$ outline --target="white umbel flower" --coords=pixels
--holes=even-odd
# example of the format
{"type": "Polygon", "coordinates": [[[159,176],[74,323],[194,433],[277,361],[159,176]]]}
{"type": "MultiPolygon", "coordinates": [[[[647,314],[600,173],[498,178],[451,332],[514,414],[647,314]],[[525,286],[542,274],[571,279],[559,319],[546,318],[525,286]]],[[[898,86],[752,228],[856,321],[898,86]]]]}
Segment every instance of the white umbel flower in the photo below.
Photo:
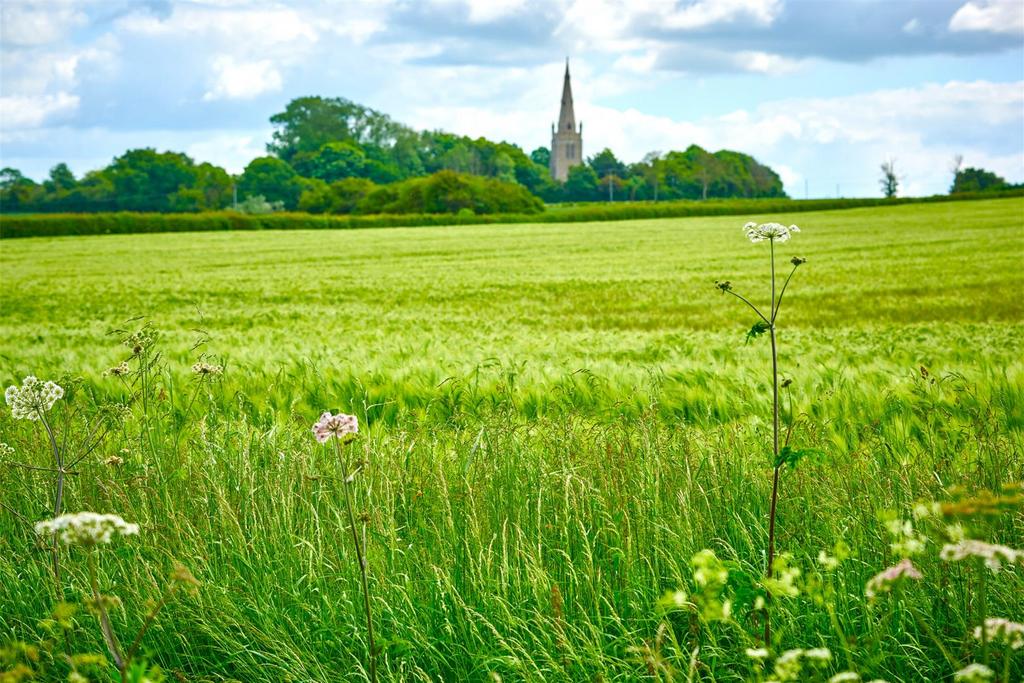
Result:
{"type": "Polygon", "coordinates": [[[79,512],[59,516],[53,519],[36,523],[35,528],[37,534],[54,536],[65,545],[75,545],[87,547],[110,543],[115,535],[126,536],[139,534],[139,525],[125,522],[120,516],[112,514],[102,514],[91,512],[79,512]]]}
{"type": "MultiPolygon", "coordinates": [[[[1024,624],[1011,621],[1004,618],[986,618],[985,623],[986,641],[1006,644],[1012,649],[1021,649],[1024,645],[1024,624]]],[[[974,638],[982,640],[982,626],[974,628],[974,638]]]]}
{"type": "Polygon", "coordinates": [[[995,674],[993,670],[983,664],[973,663],[954,673],[954,681],[965,683],[984,683],[993,679],[995,674]]]}
{"type": "Polygon", "coordinates": [[[1002,567],[1003,563],[1012,564],[1024,560],[1024,552],[1013,549],[1003,545],[991,544],[982,541],[971,539],[965,539],[953,544],[946,544],[940,552],[940,557],[945,561],[960,561],[969,557],[976,557],[982,559],[987,567],[994,572],[998,572],[1002,567]]]}
{"type": "Polygon", "coordinates": [[[754,222],[747,222],[743,228],[744,232],[749,240],[754,243],[770,240],[777,242],[786,242],[791,238],[792,234],[800,232],[800,229],[795,225],[786,226],[782,224],[773,222],[758,224],[754,222]]]}
{"type": "Polygon", "coordinates": [[[57,400],[64,396],[64,389],[52,381],[41,382],[34,376],[30,376],[24,378],[22,386],[13,385],[8,387],[5,392],[6,403],[11,407],[12,416],[16,419],[38,420],[43,412],[49,411],[57,400]]]}

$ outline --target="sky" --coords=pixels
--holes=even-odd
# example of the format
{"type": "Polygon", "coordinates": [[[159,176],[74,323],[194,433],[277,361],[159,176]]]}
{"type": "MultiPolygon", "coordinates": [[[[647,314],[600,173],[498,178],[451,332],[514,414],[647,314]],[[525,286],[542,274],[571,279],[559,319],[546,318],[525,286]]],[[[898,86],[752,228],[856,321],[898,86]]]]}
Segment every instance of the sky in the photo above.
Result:
{"type": "Polygon", "coordinates": [[[609,147],[626,162],[696,144],[712,151],[724,148],[748,153],[778,171],[791,197],[878,196],[881,162],[894,159],[904,195],[945,193],[951,185],[953,158],[962,154],[963,164],[993,170],[1013,182],[1024,182],[1024,0],[370,0],[266,2],[251,0],[0,0],[0,166],[12,166],[38,181],[63,160],[78,174],[104,166],[127,149],[142,147],[179,151],[239,173],[251,159],[264,154],[273,129],[268,120],[293,98],[307,95],[340,96],[376,109],[407,125],[513,142],[528,152],[550,144],[550,125],[557,118],[565,59],[570,58],[577,121],[582,121],[585,156],[609,147]]]}

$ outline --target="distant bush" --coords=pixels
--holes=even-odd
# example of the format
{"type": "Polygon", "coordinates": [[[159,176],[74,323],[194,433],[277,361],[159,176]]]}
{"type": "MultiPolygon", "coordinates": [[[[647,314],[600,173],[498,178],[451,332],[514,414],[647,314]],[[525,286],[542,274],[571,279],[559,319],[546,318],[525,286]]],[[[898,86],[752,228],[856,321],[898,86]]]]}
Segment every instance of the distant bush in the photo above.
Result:
{"type": "MultiPolygon", "coordinates": [[[[542,213],[517,212],[478,214],[468,207],[455,213],[433,213],[350,215],[294,213],[247,214],[231,211],[196,213],[138,213],[132,212],[69,214],[0,214],[0,238],[46,236],[237,230],[308,229],[339,229],[487,224],[585,222],[719,215],[751,215],[773,213],[788,213],[918,203],[926,203],[1024,196],[1024,189],[1019,189],[914,198],[819,199],[813,200],[767,199],[715,200],[699,201],[596,203],[554,206],[542,213]]],[[[389,208],[402,201],[401,194],[392,191],[404,182],[378,188],[390,193],[381,199],[389,208]]]]}

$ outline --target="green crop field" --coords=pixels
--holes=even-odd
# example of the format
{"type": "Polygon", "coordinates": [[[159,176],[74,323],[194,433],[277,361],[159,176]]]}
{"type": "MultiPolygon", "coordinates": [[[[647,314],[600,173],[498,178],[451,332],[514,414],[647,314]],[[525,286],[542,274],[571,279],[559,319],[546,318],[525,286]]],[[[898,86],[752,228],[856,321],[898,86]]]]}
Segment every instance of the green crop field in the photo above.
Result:
{"type": "Polygon", "coordinates": [[[1024,198],[762,216],[367,230],[187,233],[18,239],[0,242],[0,372],[6,388],[31,375],[63,385],[65,393],[46,415],[54,443],[40,421],[0,417],[0,623],[0,680],[121,680],[93,613],[110,614],[110,628],[130,643],[178,561],[200,581],[173,591],[135,650],[136,672],[158,666],[169,681],[348,681],[369,677],[366,618],[344,491],[351,492],[366,560],[380,679],[426,681],[827,680],[843,671],[892,682],[946,680],[971,663],[987,663],[998,680],[1022,680],[1024,655],[1006,631],[972,635],[987,617],[1024,622],[1024,554],[986,569],[977,553],[959,561],[939,555],[962,536],[1020,549],[1024,539],[1024,198]],[[747,339],[757,316],[714,284],[722,279],[761,307],[769,304],[769,245],[750,243],[740,230],[746,220],[796,222],[802,231],[776,249],[783,278],[793,255],[809,259],[795,273],[777,321],[783,426],[805,459],[780,467],[775,576],[764,582],[772,476],[772,371],[768,335],[747,339]],[[141,531],[104,547],[59,549],[60,581],[54,582],[52,548],[32,527],[54,515],[56,451],[67,466],[61,510],[116,513],[141,531]],[[342,454],[317,443],[309,429],[324,409],[358,415],[361,434],[342,454]],[[906,556],[919,573],[866,597],[868,580],[906,556]],[[120,603],[97,609],[92,581],[120,603]],[[146,325],[158,335],[140,344],[121,340],[146,325]],[[224,366],[222,375],[191,372],[196,361],[224,366]],[[105,664],[69,657],[68,653],[104,654],[105,664]],[[78,612],[55,611],[59,592],[78,612]],[[763,643],[765,614],[771,619],[771,642],[763,643]],[[128,375],[104,373],[126,360],[128,375]]]}

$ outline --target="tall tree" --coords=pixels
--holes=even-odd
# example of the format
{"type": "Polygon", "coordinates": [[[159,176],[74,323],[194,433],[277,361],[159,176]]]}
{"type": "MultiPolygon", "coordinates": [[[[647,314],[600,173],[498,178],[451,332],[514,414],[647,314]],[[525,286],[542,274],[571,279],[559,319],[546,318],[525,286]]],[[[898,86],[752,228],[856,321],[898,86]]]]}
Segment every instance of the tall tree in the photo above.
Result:
{"type": "Polygon", "coordinates": [[[879,182],[884,196],[887,198],[893,198],[897,196],[900,180],[897,173],[894,159],[888,159],[881,164],[880,168],[882,176],[879,182]]]}

